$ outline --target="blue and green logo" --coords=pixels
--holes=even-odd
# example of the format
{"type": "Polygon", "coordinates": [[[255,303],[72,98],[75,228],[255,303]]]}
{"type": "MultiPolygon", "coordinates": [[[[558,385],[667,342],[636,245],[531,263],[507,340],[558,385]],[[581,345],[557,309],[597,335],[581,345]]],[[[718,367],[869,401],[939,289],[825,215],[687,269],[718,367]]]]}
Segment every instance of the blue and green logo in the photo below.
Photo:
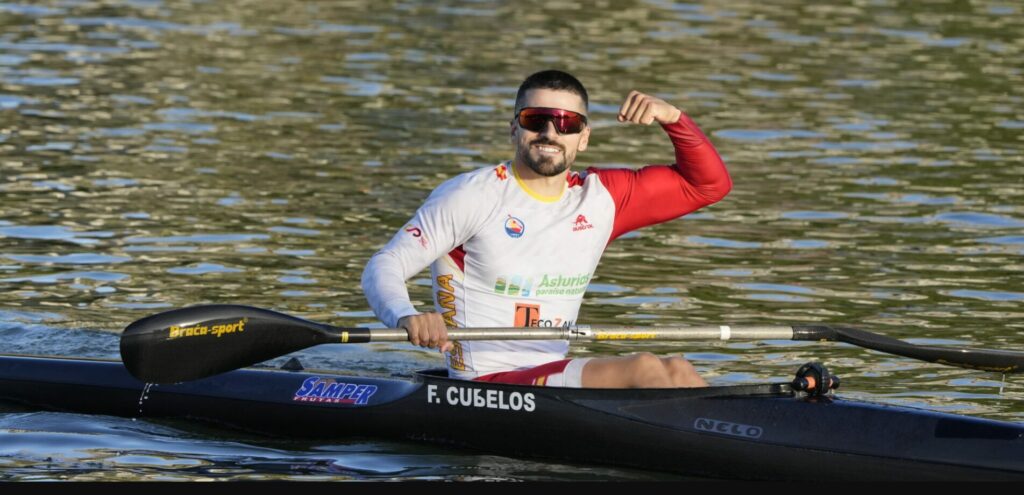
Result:
{"type": "Polygon", "coordinates": [[[504,295],[526,297],[561,296],[571,296],[583,294],[588,286],[591,277],[589,273],[574,275],[548,274],[527,277],[519,275],[503,276],[497,277],[494,287],[494,293],[504,295]]]}

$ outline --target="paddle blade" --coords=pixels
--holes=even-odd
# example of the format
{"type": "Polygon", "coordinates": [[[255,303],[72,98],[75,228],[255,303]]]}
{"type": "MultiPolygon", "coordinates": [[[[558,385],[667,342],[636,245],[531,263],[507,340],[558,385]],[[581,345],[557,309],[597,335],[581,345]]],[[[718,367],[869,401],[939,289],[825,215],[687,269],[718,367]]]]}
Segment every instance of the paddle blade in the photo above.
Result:
{"type": "Polygon", "coordinates": [[[808,341],[823,340],[843,342],[864,348],[925,361],[970,369],[1006,373],[1015,373],[1024,371],[1024,352],[1014,351],[928,346],[911,344],[904,341],[854,328],[823,325],[793,326],[794,333],[793,340],[808,341]]]}
{"type": "Polygon", "coordinates": [[[1013,351],[912,345],[903,341],[849,327],[835,327],[838,336],[837,340],[862,347],[925,361],[964,368],[1003,373],[1016,373],[1024,369],[1024,353],[1013,351]]]}
{"type": "Polygon", "coordinates": [[[173,383],[206,377],[247,366],[319,344],[337,341],[336,332],[331,332],[331,327],[265,309],[236,305],[205,305],[172,310],[147,317],[132,323],[123,331],[120,344],[122,361],[131,374],[148,383],[173,383]]]}

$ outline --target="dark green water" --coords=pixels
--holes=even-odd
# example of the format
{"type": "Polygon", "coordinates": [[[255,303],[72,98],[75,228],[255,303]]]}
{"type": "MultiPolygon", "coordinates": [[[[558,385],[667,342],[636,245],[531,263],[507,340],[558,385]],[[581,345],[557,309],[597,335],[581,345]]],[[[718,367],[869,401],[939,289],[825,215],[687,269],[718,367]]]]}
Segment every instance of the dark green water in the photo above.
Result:
{"type": "MultiPolygon", "coordinates": [[[[363,265],[444,178],[510,158],[507,128],[516,86],[531,71],[552,67],[573,71],[589,87],[594,134],[579,165],[628,166],[672,161],[667,140],[658,128],[625,127],[614,121],[621,100],[632,88],[655,94],[684,108],[710,136],[727,162],[736,186],[724,201],[694,215],[632,234],[610,246],[580,313],[584,322],[644,324],[789,324],[820,321],[854,325],[914,342],[1024,350],[1024,95],[1020,89],[1024,28],[1020,6],[1010,1],[863,1],[840,7],[798,1],[679,3],[661,1],[549,2],[62,1],[0,5],[0,352],[117,356],[116,332],[129,322],[160,310],[200,303],[243,303],[342,325],[376,324],[357,286],[363,265]]],[[[10,410],[0,413],[0,479],[361,479],[644,479],[663,475],[578,466],[560,466],[392,444],[288,445],[150,423],[10,410]]],[[[1008,420],[1024,420],[1021,379],[929,365],[844,346],[771,342],[665,346],[607,345],[574,348],[577,355],[626,353],[637,349],[684,353],[714,384],[785,378],[806,360],[823,360],[844,378],[843,395],[1008,420]]],[[[303,352],[313,364],[361,372],[403,372],[440,363],[438,356],[400,344],[303,352]]],[[[430,301],[426,277],[411,283],[414,300],[430,301]]]]}

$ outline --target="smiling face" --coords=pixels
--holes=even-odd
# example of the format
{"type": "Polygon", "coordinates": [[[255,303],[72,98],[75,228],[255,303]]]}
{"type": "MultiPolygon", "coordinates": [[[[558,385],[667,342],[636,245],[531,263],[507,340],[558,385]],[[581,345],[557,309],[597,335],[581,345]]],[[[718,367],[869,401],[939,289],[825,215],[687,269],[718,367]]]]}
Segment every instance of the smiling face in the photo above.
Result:
{"type": "MultiPolygon", "coordinates": [[[[574,162],[576,154],[586,149],[590,132],[589,125],[578,134],[558,134],[553,122],[547,122],[545,129],[539,132],[530,131],[519,126],[514,118],[511,124],[511,138],[515,151],[515,161],[527,167],[541,176],[552,177],[566,172],[574,162]]],[[[537,107],[563,109],[586,115],[586,109],[582,98],[573,92],[547,89],[534,89],[527,92],[520,102],[517,112],[523,108],[537,107]]]]}

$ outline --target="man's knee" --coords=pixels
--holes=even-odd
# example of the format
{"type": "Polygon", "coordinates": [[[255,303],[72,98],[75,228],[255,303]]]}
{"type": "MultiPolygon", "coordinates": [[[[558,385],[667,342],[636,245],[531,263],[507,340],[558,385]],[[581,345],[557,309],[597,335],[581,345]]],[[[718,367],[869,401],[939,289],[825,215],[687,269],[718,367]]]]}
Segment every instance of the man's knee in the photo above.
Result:
{"type": "Polygon", "coordinates": [[[630,356],[630,366],[635,372],[646,373],[656,373],[660,372],[665,368],[660,357],[648,352],[643,352],[641,353],[637,353],[630,356]]]}
{"type": "Polygon", "coordinates": [[[695,367],[687,360],[681,357],[671,357],[663,359],[664,365],[676,386],[706,386],[706,382],[700,376],[695,367]]]}
{"type": "Polygon", "coordinates": [[[662,388],[707,386],[691,364],[683,358],[677,357],[661,358],[649,352],[642,352],[625,357],[593,362],[596,366],[583,369],[584,387],[635,388],[662,388]]]}
{"type": "Polygon", "coordinates": [[[661,358],[651,353],[644,352],[631,355],[629,361],[631,374],[636,382],[631,386],[640,387],[665,386],[671,377],[661,358]]]}
{"type": "Polygon", "coordinates": [[[672,356],[674,357],[663,358],[663,363],[672,375],[681,375],[685,376],[698,374],[695,367],[687,360],[681,357],[672,356]]]}

